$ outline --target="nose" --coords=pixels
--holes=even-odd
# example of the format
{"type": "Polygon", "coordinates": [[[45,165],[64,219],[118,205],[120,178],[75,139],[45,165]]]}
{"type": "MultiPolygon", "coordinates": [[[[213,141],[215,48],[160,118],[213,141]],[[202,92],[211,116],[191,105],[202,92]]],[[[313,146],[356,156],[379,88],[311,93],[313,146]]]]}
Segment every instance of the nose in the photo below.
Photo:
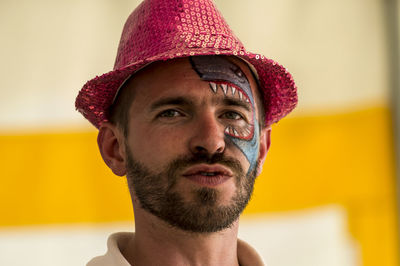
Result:
{"type": "Polygon", "coordinates": [[[204,113],[199,115],[198,119],[195,119],[193,129],[193,134],[189,142],[190,150],[193,154],[197,154],[201,153],[206,154],[213,155],[217,153],[223,153],[225,149],[224,129],[222,124],[218,122],[217,118],[216,118],[212,112],[210,113],[204,113]]]}

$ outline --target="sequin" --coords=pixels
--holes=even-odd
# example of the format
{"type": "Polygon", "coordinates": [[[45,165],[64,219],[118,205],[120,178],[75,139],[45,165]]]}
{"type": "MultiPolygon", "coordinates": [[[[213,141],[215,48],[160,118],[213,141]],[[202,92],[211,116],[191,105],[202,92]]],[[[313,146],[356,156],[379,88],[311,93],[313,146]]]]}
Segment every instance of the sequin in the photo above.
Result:
{"type": "Polygon", "coordinates": [[[151,62],[172,59],[185,56],[221,54],[239,56],[254,67],[258,77],[266,112],[266,124],[270,125],[278,121],[294,109],[297,103],[297,89],[292,77],[286,69],[274,61],[266,58],[262,55],[250,53],[244,47],[240,40],[234,35],[226,22],[211,0],[145,0],[130,15],[124,27],[113,71],[94,78],[86,83],[80,91],[75,102],[76,109],[95,126],[98,128],[103,122],[108,121],[108,110],[121,86],[130,75],[151,62]]]}

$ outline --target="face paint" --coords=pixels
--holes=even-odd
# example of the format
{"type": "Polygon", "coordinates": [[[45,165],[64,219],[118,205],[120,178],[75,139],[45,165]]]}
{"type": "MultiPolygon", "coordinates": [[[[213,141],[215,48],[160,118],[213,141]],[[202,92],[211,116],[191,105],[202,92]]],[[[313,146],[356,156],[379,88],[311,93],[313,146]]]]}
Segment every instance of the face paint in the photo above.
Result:
{"type": "Polygon", "coordinates": [[[243,152],[250,164],[249,172],[253,170],[256,164],[259,148],[259,126],[256,118],[255,103],[250,84],[240,67],[223,57],[217,56],[198,56],[189,58],[193,68],[198,74],[202,80],[209,81],[210,90],[215,94],[220,94],[224,97],[236,99],[245,103],[250,103],[252,112],[250,121],[243,123],[239,125],[235,124],[228,124],[225,128],[225,135],[227,140],[235,145],[243,152]]]}
{"type": "MultiPolygon", "coordinates": [[[[213,94],[228,98],[237,100],[237,101],[250,104],[249,98],[245,95],[241,89],[230,83],[222,82],[209,82],[210,88],[213,94]]],[[[233,137],[245,140],[251,140],[253,136],[254,132],[254,124],[253,111],[249,122],[237,124],[226,125],[225,130],[225,134],[229,135],[233,137]]]]}

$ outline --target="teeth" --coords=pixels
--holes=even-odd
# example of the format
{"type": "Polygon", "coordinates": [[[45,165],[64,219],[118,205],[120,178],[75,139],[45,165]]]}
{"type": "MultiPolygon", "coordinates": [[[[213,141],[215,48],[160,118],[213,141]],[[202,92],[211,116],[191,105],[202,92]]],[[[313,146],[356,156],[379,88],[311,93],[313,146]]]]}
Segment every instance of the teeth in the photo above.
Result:
{"type": "Polygon", "coordinates": [[[238,91],[239,96],[240,100],[243,100],[243,96],[241,91],[238,91]]]}
{"type": "Polygon", "coordinates": [[[217,84],[212,82],[208,83],[210,84],[210,88],[212,89],[214,93],[217,93],[217,84]]]}
{"type": "Polygon", "coordinates": [[[228,126],[225,130],[225,133],[229,134],[229,128],[228,126]]]}
{"type": "Polygon", "coordinates": [[[235,136],[239,136],[238,132],[234,129],[233,128],[233,132],[235,136]]]}
{"type": "Polygon", "coordinates": [[[221,87],[225,95],[227,94],[227,85],[225,84],[221,84],[221,87]]]}
{"type": "Polygon", "coordinates": [[[247,98],[244,100],[248,103],[249,103],[249,99],[247,98]]]}
{"type": "Polygon", "coordinates": [[[213,176],[216,174],[213,172],[201,172],[201,175],[208,176],[213,176]]]}
{"type": "Polygon", "coordinates": [[[236,91],[236,88],[235,87],[231,87],[232,93],[232,95],[233,97],[236,91]]]}

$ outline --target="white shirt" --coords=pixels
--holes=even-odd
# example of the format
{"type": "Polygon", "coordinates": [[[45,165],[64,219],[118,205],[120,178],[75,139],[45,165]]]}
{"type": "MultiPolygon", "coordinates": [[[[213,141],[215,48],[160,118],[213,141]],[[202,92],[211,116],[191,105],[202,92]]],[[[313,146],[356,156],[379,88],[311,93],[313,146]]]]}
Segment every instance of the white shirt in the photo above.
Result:
{"type": "MultiPolygon", "coordinates": [[[[108,239],[107,244],[108,250],[103,256],[99,256],[92,259],[86,266],[133,266],[125,259],[120,250],[124,248],[128,243],[131,238],[134,237],[134,233],[122,232],[111,234],[108,239]]],[[[238,259],[241,266],[265,266],[265,265],[260,255],[250,245],[243,241],[238,239],[237,251],[238,255],[238,259]]]]}

